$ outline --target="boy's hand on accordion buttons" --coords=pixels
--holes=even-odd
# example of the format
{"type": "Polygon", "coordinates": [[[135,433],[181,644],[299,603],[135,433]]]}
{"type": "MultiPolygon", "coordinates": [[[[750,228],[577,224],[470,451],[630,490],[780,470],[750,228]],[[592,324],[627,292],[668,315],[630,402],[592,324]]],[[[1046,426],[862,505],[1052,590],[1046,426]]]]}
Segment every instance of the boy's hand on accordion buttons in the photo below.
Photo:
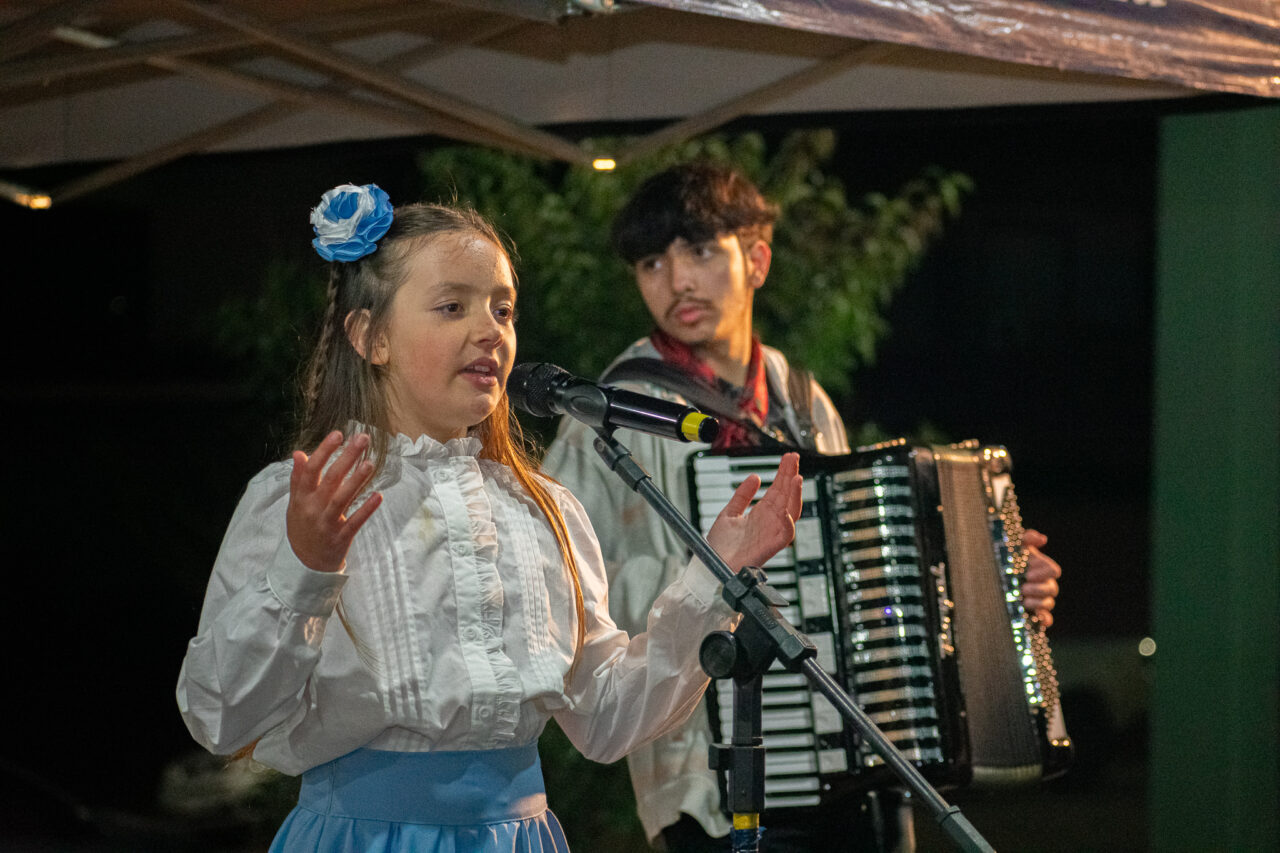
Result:
{"type": "Polygon", "coordinates": [[[1061,569],[1057,562],[1039,550],[1047,544],[1048,537],[1036,530],[1028,529],[1024,532],[1023,543],[1027,550],[1029,558],[1022,588],[1023,606],[1027,612],[1036,614],[1043,626],[1048,628],[1053,622],[1052,611],[1055,607],[1059,589],[1058,579],[1061,575],[1061,569]]]}
{"type": "Polygon", "coordinates": [[[290,484],[290,498],[286,513],[287,536],[294,553],[304,565],[316,571],[335,572],[342,569],[349,546],[356,533],[381,502],[381,495],[375,492],[353,513],[346,515],[352,502],[372,477],[373,463],[362,458],[370,443],[368,435],[358,434],[352,438],[347,447],[326,471],[325,465],[343,442],[343,433],[336,431],[326,437],[310,456],[300,450],[293,453],[293,468],[290,484]]]}
{"type": "Polygon", "coordinates": [[[787,452],[782,458],[774,478],[763,497],[748,511],[749,506],[761,482],[759,477],[751,474],[737,489],[708,532],[707,541],[734,571],[747,566],[761,566],[795,538],[795,521],[801,512],[801,490],[802,478],[798,472],[799,455],[787,452]]]}

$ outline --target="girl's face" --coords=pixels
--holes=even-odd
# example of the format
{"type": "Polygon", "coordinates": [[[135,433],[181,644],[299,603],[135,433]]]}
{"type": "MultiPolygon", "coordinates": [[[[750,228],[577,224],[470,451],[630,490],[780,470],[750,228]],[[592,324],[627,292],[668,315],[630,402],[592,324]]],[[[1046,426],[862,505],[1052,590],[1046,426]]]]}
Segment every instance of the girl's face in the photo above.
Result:
{"type": "Polygon", "coordinates": [[[468,429],[484,420],[497,407],[513,364],[516,345],[514,322],[516,296],[513,273],[506,254],[486,238],[470,232],[438,235],[419,245],[407,263],[407,278],[394,295],[387,330],[374,347],[373,362],[386,366],[388,400],[392,430],[415,438],[424,434],[442,443],[465,435],[468,429]]]}

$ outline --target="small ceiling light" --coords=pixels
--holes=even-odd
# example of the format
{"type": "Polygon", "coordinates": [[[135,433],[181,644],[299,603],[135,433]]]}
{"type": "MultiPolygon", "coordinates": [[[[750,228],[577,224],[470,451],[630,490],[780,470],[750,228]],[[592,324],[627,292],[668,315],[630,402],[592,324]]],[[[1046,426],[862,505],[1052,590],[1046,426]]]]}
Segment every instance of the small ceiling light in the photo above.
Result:
{"type": "Polygon", "coordinates": [[[4,197],[22,206],[36,210],[49,209],[52,205],[52,199],[47,193],[39,192],[23,186],[5,181],[0,179],[0,197],[4,197]]]}
{"type": "Polygon", "coordinates": [[[617,165],[615,159],[604,157],[593,159],[592,164],[593,168],[598,171],[611,171],[615,169],[617,165]]]}

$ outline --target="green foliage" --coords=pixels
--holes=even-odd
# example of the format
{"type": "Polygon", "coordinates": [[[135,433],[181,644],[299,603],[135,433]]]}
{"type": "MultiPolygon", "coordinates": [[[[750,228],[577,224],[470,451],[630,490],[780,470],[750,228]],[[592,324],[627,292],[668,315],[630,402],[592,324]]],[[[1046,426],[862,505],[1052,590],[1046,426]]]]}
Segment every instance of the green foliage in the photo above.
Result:
{"type": "MultiPolygon", "coordinates": [[[[477,147],[443,147],[419,156],[427,200],[466,202],[490,218],[515,244],[521,286],[519,336],[521,361],[553,361],[580,375],[597,376],[615,355],[653,326],[627,267],[613,255],[607,234],[613,217],[642,180],[665,167],[694,158],[707,158],[735,164],[782,208],[769,278],[756,299],[755,320],[761,337],[813,371],[821,383],[836,396],[848,393],[851,371],[874,360],[876,346],[888,331],[882,312],[971,186],[967,176],[930,167],[891,196],[875,192],[852,204],[831,167],[837,140],[833,131],[793,131],[771,150],[760,133],[707,137],[672,146],[606,173],[477,147]]],[[[284,425],[294,403],[293,384],[317,319],[323,311],[324,285],[297,264],[273,263],[257,297],[229,302],[218,315],[218,340],[227,353],[244,361],[253,391],[284,425]]],[[[583,144],[603,153],[615,147],[614,141],[600,138],[583,144]]]]}
{"type": "Polygon", "coordinates": [[[882,314],[947,218],[958,213],[960,196],[972,187],[966,176],[931,167],[899,189],[897,196],[869,195],[858,205],[849,204],[841,181],[823,170],[834,152],[835,138],[829,131],[790,135],[757,179],[763,192],[783,207],[775,232],[774,257],[767,282],[756,300],[755,323],[762,338],[814,372],[820,383],[835,395],[850,391],[849,376],[858,365],[873,363],[877,344],[889,330],[882,314]]]}
{"type": "Polygon", "coordinates": [[[911,444],[922,445],[949,444],[957,440],[932,422],[926,420],[919,423],[908,434],[887,431],[879,423],[867,422],[851,427],[848,438],[851,447],[867,446],[904,437],[911,444]]]}
{"type": "MultiPolygon", "coordinates": [[[[613,255],[608,240],[610,221],[642,180],[669,165],[700,157],[733,163],[783,208],[774,240],[774,259],[766,285],[756,297],[756,325],[763,338],[815,372],[820,382],[836,395],[848,391],[851,370],[874,359],[875,347],[887,330],[882,311],[971,186],[968,177],[931,167],[891,196],[872,194],[855,206],[848,201],[842,182],[828,170],[837,139],[831,131],[792,132],[771,152],[761,135],[713,136],[676,145],[607,173],[471,147],[439,148],[419,157],[428,199],[467,203],[495,221],[516,244],[521,282],[520,359],[530,361],[553,361],[580,375],[597,376],[615,355],[652,326],[626,266],[613,255]]],[[[588,143],[597,151],[611,150],[611,139],[588,143]]]]}

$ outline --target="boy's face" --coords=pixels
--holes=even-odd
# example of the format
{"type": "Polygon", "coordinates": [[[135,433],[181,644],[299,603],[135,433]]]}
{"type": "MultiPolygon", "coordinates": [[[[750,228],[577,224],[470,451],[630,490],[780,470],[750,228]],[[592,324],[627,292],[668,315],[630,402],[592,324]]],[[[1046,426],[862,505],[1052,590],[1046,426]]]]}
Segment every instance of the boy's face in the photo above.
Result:
{"type": "Polygon", "coordinates": [[[633,267],[641,296],[659,328],[672,337],[696,349],[749,342],[752,335],[752,313],[754,292],[763,282],[768,267],[769,247],[760,240],[744,252],[736,234],[725,233],[703,242],[691,243],[682,238],[674,239],[662,253],[641,258],[633,267]]]}

